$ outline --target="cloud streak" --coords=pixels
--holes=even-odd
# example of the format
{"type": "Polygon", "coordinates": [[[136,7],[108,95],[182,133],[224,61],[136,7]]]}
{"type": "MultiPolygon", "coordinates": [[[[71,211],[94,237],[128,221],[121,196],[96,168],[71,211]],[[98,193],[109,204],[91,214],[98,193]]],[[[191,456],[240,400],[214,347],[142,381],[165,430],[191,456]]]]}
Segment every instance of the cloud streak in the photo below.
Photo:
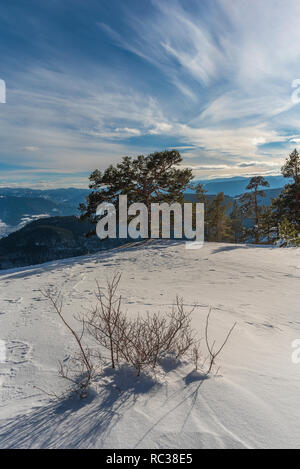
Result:
{"type": "MultiPolygon", "coordinates": [[[[56,2],[42,6],[36,1],[29,2],[27,10],[20,8],[17,13],[0,11],[1,18],[5,18],[3,32],[6,49],[1,48],[7,86],[7,104],[0,106],[0,162],[25,167],[60,172],[73,172],[82,185],[78,172],[88,172],[98,167],[102,169],[127,154],[132,155],[168,148],[181,148],[185,165],[192,165],[197,176],[203,171],[205,177],[244,174],[250,169],[259,173],[278,172],[283,158],[299,141],[299,104],[291,95],[298,90],[291,86],[300,76],[300,32],[298,23],[300,4],[295,0],[288,0],[284,3],[273,0],[267,2],[242,0],[180,1],[164,2],[153,0],[142,7],[138,1],[126,2],[92,2],[86,4],[66,2],[64,6],[56,2]],[[68,28],[64,20],[64,14],[68,19],[68,28]],[[11,37],[17,29],[20,35],[11,37]]],[[[36,175],[31,175],[36,184],[36,175]]]]}

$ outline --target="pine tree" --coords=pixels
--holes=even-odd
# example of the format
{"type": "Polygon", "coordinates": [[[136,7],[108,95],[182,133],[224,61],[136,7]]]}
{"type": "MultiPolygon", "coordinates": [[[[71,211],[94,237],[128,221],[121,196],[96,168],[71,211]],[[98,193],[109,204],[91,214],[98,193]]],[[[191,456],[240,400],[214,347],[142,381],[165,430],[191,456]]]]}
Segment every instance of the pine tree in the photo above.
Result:
{"type": "Polygon", "coordinates": [[[220,192],[213,200],[208,208],[207,213],[207,219],[209,231],[208,235],[210,240],[220,242],[224,241],[229,240],[232,234],[230,220],[226,213],[226,212],[230,205],[225,203],[225,197],[223,192],[220,192]]]}
{"type": "Polygon", "coordinates": [[[245,231],[243,223],[244,219],[243,211],[242,211],[240,206],[239,205],[236,200],[235,200],[233,204],[232,210],[230,214],[231,228],[233,234],[233,238],[235,243],[243,242],[245,239],[245,231]]]}
{"type": "Polygon", "coordinates": [[[262,236],[267,238],[267,242],[270,243],[271,241],[271,237],[274,227],[274,216],[272,208],[272,206],[263,206],[262,208],[260,220],[260,231],[262,235],[262,236]]]}
{"type": "MultiPolygon", "coordinates": [[[[129,204],[136,202],[144,203],[147,207],[150,221],[151,203],[160,203],[165,202],[169,203],[178,202],[183,202],[183,194],[193,178],[191,169],[183,169],[179,168],[182,158],[179,152],[175,150],[170,151],[156,152],[147,156],[141,155],[134,159],[128,156],[124,157],[120,163],[115,166],[111,165],[103,172],[95,170],[89,178],[91,182],[89,186],[92,191],[87,198],[87,204],[80,204],[81,216],[81,220],[87,219],[93,223],[97,223],[98,219],[96,215],[97,206],[103,202],[108,202],[114,204],[117,210],[118,206],[117,202],[119,195],[127,195],[129,204]]],[[[95,234],[94,230],[88,234],[95,234]]]]}
{"type": "MultiPolygon", "coordinates": [[[[193,184],[193,189],[196,193],[196,203],[203,203],[204,205],[204,235],[205,239],[208,239],[208,233],[207,218],[209,203],[209,199],[206,195],[207,191],[204,189],[203,184],[199,183],[194,185],[193,184]]],[[[195,217],[196,207],[197,206],[193,205],[193,220],[195,220],[195,217]]],[[[192,227],[195,229],[195,226],[192,227]]]]}
{"type": "Polygon", "coordinates": [[[206,194],[208,192],[204,189],[203,184],[199,183],[198,183],[192,188],[195,190],[196,194],[196,198],[197,202],[206,204],[205,203],[207,202],[207,198],[206,194]]]}
{"type": "Polygon", "coordinates": [[[300,239],[298,235],[297,231],[294,225],[286,218],[284,218],[280,225],[279,230],[279,238],[278,244],[281,246],[296,246],[300,245],[300,239]]]}
{"type": "Polygon", "coordinates": [[[281,170],[284,177],[293,179],[293,184],[289,184],[285,187],[285,191],[282,195],[283,200],[284,198],[284,203],[289,209],[291,213],[289,219],[291,219],[296,225],[300,226],[300,160],[300,156],[296,148],[289,156],[286,161],[281,170]]]}
{"type": "Polygon", "coordinates": [[[284,190],[284,188],[280,195],[276,198],[272,199],[272,205],[271,203],[273,221],[273,225],[276,230],[276,237],[279,238],[279,228],[283,218],[288,217],[288,213],[285,205],[284,198],[282,195],[284,190]]]}
{"type": "Polygon", "coordinates": [[[259,242],[259,224],[260,220],[261,208],[259,204],[259,199],[265,196],[265,192],[258,188],[263,187],[269,187],[269,183],[261,176],[256,176],[250,179],[250,183],[247,185],[246,190],[251,191],[242,195],[240,199],[243,208],[246,214],[247,213],[249,217],[253,218],[254,222],[254,227],[250,230],[253,234],[255,238],[255,243],[258,244],[259,242]]]}

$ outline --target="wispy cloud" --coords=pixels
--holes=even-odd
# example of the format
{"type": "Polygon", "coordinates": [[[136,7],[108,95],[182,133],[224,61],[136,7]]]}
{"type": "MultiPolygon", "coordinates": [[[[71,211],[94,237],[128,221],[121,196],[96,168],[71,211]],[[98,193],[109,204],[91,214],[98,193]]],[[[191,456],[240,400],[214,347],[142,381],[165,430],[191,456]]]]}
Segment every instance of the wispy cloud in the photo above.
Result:
{"type": "Polygon", "coordinates": [[[26,146],[20,149],[23,151],[26,152],[34,152],[39,150],[39,147],[35,146],[26,146]]]}
{"type": "MultiPolygon", "coordinates": [[[[91,1],[80,9],[79,3],[67,4],[69,27],[60,21],[64,8],[58,1],[41,7],[35,0],[12,14],[0,8],[5,46],[0,48],[7,87],[7,104],[0,106],[0,161],[41,171],[74,172],[81,186],[79,172],[105,168],[108,164],[117,162],[125,154],[133,155],[166,148],[180,147],[186,164],[192,166],[198,176],[202,170],[205,176],[216,175],[245,174],[250,169],[259,173],[278,172],[283,158],[299,141],[299,103],[291,98],[294,80],[300,78],[300,4],[298,0],[276,1],[244,0],[182,1],[164,2],[153,0],[144,5],[134,0],[129,3],[117,0],[113,4],[91,1]]],[[[36,172],[32,177],[37,184],[36,172]]]]}

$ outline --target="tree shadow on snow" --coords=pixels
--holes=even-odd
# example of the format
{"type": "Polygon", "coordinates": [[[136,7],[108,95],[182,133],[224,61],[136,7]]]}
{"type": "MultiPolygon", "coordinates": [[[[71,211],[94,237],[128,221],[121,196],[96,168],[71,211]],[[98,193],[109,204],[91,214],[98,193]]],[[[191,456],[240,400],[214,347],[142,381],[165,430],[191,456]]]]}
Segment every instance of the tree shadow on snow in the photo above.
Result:
{"type": "MultiPolygon", "coordinates": [[[[171,403],[175,400],[175,393],[169,396],[167,400],[164,405],[169,409],[163,412],[157,421],[150,425],[143,435],[139,439],[134,446],[135,449],[144,447],[144,442],[147,438],[153,431],[155,428],[159,427],[162,422],[169,416],[173,414],[176,410],[182,406],[187,404],[187,402],[191,402],[190,403],[180,430],[182,433],[193,411],[199,395],[201,387],[203,384],[209,377],[198,372],[190,372],[184,379],[185,383],[193,385],[189,388],[185,388],[185,392],[183,392],[183,396],[181,400],[177,401],[177,403],[168,408],[167,402],[171,403]],[[198,379],[193,379],[192,377],[197,378],[198,379]]],[[[180,396],[182,389],[176,393],[180,396]]]]}
{"type": "Polygon", "coordinates": [[[230,246],[226,245],[228,246],[222,246],[212,251],[212,254],[216,254],[222,252],[231,251],[239,249],[245,249],[245,246],[239,245],[234,245],[230,246]]]}
{"type": "Polygon", "coordinates": [[[190,385],[192,383],[197,382],[201,382],[206,380],[210,378],[209,377],[207,374],[201,373],[199,371],[195,371],[195,370],[191,372],[184,378],[184,380],[186,385],[190,385]]]}
{"type": "Polygon", "coordinates": [[[134,405],[138,395],[150,392],[153,387],[157,385],[156,381],[145,375],[137,377],[129,370],[125,368],[120,370],[106,370],[102,379],[98,384],[99,390],[95,391],[91,390],[87,399],[80,399],[74,394],[59,402],[53,402],[43,407],[39,407],[29,414],[20,415],[8,421],[4,426],[0,427],[0,448],[75,448],[102,447],[101,441],[110,434],[124,412],[134,405]]]}
{"type": "Polygon", "coordinates": [[[277,249],[277,246],[273,245],[265,244],[252,244],[248,243],[250,244],[237,244],[221,246],[218,248],[212,251],[212,254],[216,254],[222,252],[231,251],[241,249],[254,249],[252,248],[259,249],[257,248],[264,249],[277,249]]]}

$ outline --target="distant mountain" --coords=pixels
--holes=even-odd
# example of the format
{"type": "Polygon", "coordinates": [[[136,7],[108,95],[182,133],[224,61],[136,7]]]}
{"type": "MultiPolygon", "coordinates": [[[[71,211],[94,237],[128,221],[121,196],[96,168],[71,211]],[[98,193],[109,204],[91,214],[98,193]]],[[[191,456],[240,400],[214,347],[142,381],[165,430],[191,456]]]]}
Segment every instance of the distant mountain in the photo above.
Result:
{"type": "MultiPolygon", "coordinates": [[[[30,222],[42,218],[60,216],[64,216],[78,215],[78,207],[80,203],[84,202],[90,191],[86,189],[67,188],[63,189],[39,190],[24,188],[0,188],[0,238],[20,229],[30,222]]],[[[208,195],[212,196],[220,192],[224,192],[225,196],[235,198],[244,192],[250,178],[234,177],[232,178],[222,178],[206,181],[194,181],[203,183],[208,195]]],[[[271,176],[266,178],[270,184],[270,189],[267,189],[264,204],[269,204],[272,197],[278,196],[280,189],[289,181],[280,176],[271,176]]],[[[187,191],[185,197],[193,199],[192,193],[187,191]]]]}
{"type": "MultiPolygon", "coordinates": [[[[270,205],[272,199],[278,197],[282,189],[266,189],[264,190],[265,194],[265,197],[259,198],[259,201],[260,205],[270,205]]],[[[233,203],[235,199],[237,202],[242,194],[238,194],[237,196],[229,196],[225,194],[225,201],[226,205],[229,202],[233,203]]],[[[185,193],[185,198],[187,201],[196,202],[196,197],[195,193],[185,193]]],[[[213,199],[216,194],[211,194],[207,193],[206,196],[210,201],[213,200],[213,199]]],[[[222,192],[224,191],[219,191],[222,192]]]]}
{"type": "Polygon", "coordinates": [[[36,220],[30,223],[21,229],[0,240],[0,269],[5,269],[38,264],[53,260],[83,255],[114,247],[128,242],[128,240],[108,239],[102,241],[96,236],[87,238],[83,235],[91,230],[92,226],[88,221],[81,222],[74,216],[66,217],[54,217],[36,220]]]}
{"type": "MultiPolygon", "coordinates": [[[[228,207],[227,213],[230,214],[231,212],[231,207],[234,201],[234,198],[229,196],[226,196],[225,194],[225,198],[224,202],[228,207]]],[[[193,203],[197,202],[196,195],[191,193],[187,193],[184,197],[186,201],[195,202],[193,203]]],[[[211,202],[214,199],[215,195],[210,195],[206,194],[207,199],[211,202]]]]}
{"type": "MultiPolygon", "coordinates": [[[[74,214],[74,208],[62,205],[47,198],[30,196],[26,197],[20,196],[0,196],[0,217],[5,229],[15,223],[19,229],[0,239],[0,269],[4,269],[39,264],[53,260],[78,256],[99,251],[105,249],[109,249],[128,242],[129,240],[108,239],[101,242],[97,236],[86,238],[85,234],[95,227],[87,221],[79,222],[76,216],[48,216],[52,214],[59,215],[67,210],[74,214]]],[[[277,197],[281,189],[267,189],[265,198],[260,200],[262,204],[268,205],[273,197],[277,197]]],[[[235,200],[239,201],[239,196],[233,197],[225,195],[225,203],[228,204],[227,214],[230,214],[232,205],[235,200]]],[[[195,194],[190,193],[185,195],[186,200],[195,201],[195,194]]],[[[213,199],[214,195],[208,195],[209,200],[213,199]]],[[[251,225],[252,221],[246,222],[251,225]]]]}
{"type": "Polygon", "coordinates": [[[85,198],[89,192],[88,190],[75,189],[37,190],[18,188],[0,188],[0,238],[8,234],[21,228],[31,221],[39,218],[43,218],[53,216],[60,216],[77,215],[79,204],[85,201],[85,198]]]}
{"type": "Polygon", "coordinates": [[[26,188],[0,188],[0,195],[9,196],[19,197],[34,198],[41,198],[48,199],[60,205],[64,206],[73,207],[76,211],[79,203],[83,202],[90,191],[87,189],[67,188],[46,190],[41,190],[26,188]]]}
{"type": "Polygon", "coordinates": [[[277,198],[281,192],[283,190],[281,189],[266,189],[265,191],[264,189],[265,195],[265,197],[260,198],[260,204],[263,205],[270,205],[273,198],[277,198]]]}
{"type": "MultiPolygon", "coordinates": [[[[249,183],[250,178],[240,177],[234,177],[232,178],[216,179],[210,180],[194,181],[197,182],[201,182],[206,190],[208,195],[216,194],[220,192],[224,192],[224,194],[229,196],[234,197],[246,192],[246,188],[249,183]]],[[[284,187],[289,181],[282,176],[269,176],[264,178],[270,183],[270,189],[280,189],[284,187]]]]}

